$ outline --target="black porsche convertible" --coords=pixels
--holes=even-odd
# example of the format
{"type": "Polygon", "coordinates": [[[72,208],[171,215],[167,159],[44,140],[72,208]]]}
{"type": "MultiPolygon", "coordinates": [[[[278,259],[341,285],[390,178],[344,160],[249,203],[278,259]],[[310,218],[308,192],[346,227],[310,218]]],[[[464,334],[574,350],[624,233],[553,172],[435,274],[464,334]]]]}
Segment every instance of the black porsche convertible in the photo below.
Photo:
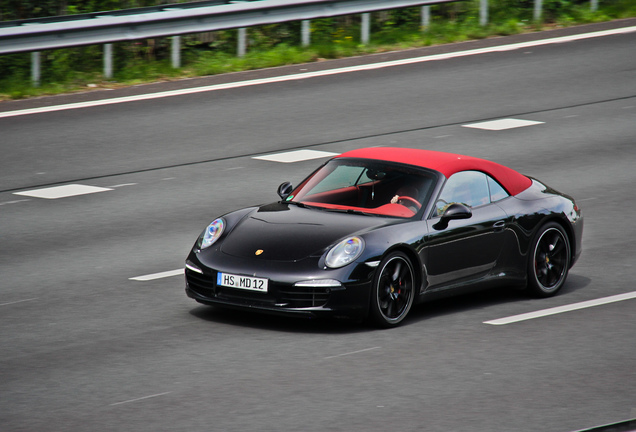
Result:
{"type": "Polygon", "coordinates": [[[498,286],[523,287],[536,296],[552,296],[564,285],[568,272],[580,255],[583,221],[580,209],[572,198],[556,191],[537,180],[494,162],[462,155],[406,148],[367,148],[344,153],[326,162],[296,187],[285,181],[279,188],[280,201],[231,212],[217,218],[203,231],[186,260],[186,294],[202,304],[310,317],[325,315],[369,320],[380,327],[391,327],[401,323],[415,303],[445,295],[498,286]]]}

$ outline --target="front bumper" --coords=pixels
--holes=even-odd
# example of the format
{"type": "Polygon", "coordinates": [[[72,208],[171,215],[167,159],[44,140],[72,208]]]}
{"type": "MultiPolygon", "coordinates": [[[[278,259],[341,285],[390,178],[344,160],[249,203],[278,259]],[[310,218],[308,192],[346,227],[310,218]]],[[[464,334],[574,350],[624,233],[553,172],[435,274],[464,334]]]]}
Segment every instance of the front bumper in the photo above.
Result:
{"type": "Polygon", "coordinates": [[[247,262],[240,263],[238,259],[225,256],[224,263],[212,267],[201,264],[196,254],[191,254],[188,259],[189,264],[200,272],[187,267],[185,272],[186,286],[186,295],[203,304],[293,316],[312,318],[323,316],[344,317],[358,319],[366,317],[369,305],[372,269],[367,267],[365,276],[360,279],[351,280],[346,269],[331,270],[323,272],[316,270],[309,274],[303,263],[270,263],[266,266],[254,265],[247,267],[247,262]],[[268,291],[264,293],[222,286],[217,284],[217,272],[249,275],[268,279],[268,291]],[[341,286],[296,286],[295,282],[320,279],[335,279],[341,281],[341,286]]]}

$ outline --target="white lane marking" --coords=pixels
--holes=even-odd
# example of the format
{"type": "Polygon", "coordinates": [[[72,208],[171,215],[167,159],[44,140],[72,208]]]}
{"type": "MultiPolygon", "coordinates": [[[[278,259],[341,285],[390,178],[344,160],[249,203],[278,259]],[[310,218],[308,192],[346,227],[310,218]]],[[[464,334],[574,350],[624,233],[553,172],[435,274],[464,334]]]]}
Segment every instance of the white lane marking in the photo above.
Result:
{"type": "Polygon", "coordinates": [[[176,276],[184,274],[184,270],[182,267],[181,269],[151,274],[135,277],[129,278],[129,280],[140,281],[149,281],[164,278],[176,276]]]}
{"type": "Polygon", "coordinates": [[[84,185],[76,184],[72,184],[70,185],[66,185],[34,190],[18,192],[13,193],[16,195],[27,196],[38,198],[53,199],[64,198],[74,196],[96,193],[113,190],[110,188],[104,188],[84,185]]]}
{"type": "Polygon", "coordinates": [[[501,46],[434,55],[341,68],[281,76],[262,79],[250,80],[185,89],[101,100],[46,107],[0,112],[0,118],[84,108],[169,97],[212,91],[304,79],[353,72],[419,63],[431,61],[435,61],[502,51],[509,51],[556,43],[562,43],[598,37],[636,32],[636,26],[623,28],[541,40],[511,44],[501,46]]]}
{"type": "Polygon", "coordinates": [[[331,359],[340,357],[345,356],[356,354],[373,350],[379,349],[382,347],[371,347],[373,348],[369,348],[351,352],[345,353],[327,357],[324,357],[324,359],[331,359]]]}
{"type": "Polygon", "coordinates": [[[309,160],[327,157],[330,157],[338,155],[338,153],[312,150],[294,150],[296,151],[285,152],[254,157],[253,159],[285,163],[289,163],[309,160]]]}
{"type": "Polygon", "coordinates": [[[484,322],[484,324],[498,325],[502,325],[538,318],[592,307],[636,298],[636,291],[634,292],[627,293],[586,301],[537,311],[484,322]]]}
{"type": "Polygon", "coordinates": [[[161,393],[142,397],[128,400],[114,403],[110,404],[110,406],[114,406],[128,403],[149,399],[169,394],[172,392],[163,392],[165,393],[161,393]]]}
{"type": "Polygon", "coordinates": [[[121,184],[110,186],[110,188],[115,188],[131,186],[137,185],[137,183],[123,183],[125,184],[121,184]]]}
{"type": "Polygon", "coordinates": [[[30,201],[30,199],[23,199],[21,200],[15,200],[11,201],[3,202],[0,203],[0,206],[5,205],[15,204],[17,203],[30,201]]]}
{"type": "Polygon", "coordinates": [[[30,298],[28,299],[27,299],[15,301],[3,303],[0,303],[0,306],[12,305],[14,304],[31,301],[37,300],[39,298],[30,298]]]}
{"type": "Polygon", "coordinates": [[[462,127],[498,131],[541,124],[545,123],[543,122],[517,119],[508,119],[502,119],[484,122],[462,125],[462,127]]]}

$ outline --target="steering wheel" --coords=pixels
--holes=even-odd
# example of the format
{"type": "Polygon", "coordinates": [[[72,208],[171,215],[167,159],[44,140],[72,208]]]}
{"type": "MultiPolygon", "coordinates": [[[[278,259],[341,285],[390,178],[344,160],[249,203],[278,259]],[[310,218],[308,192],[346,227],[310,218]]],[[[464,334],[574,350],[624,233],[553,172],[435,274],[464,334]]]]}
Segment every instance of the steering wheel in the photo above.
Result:
{"type": "Polygon", "coordinates": [[[422,204],[413,198],[409,196],[398,196],[398,201],[401,200],[403,200],[408,201],[416,206],[418,210],[421,209],[422,205],[422,204]]]}

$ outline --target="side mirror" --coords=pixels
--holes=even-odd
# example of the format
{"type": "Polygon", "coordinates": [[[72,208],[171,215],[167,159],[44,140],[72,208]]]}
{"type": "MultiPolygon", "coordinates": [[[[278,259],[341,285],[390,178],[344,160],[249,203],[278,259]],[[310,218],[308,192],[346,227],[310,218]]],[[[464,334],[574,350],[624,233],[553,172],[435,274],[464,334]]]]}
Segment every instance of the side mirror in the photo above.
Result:
{"type": "Polygon", "coordinates": [[[293,189],[292,183],[288,182],[284,182],[278,187],[277,192],[278,194],[283,201],[287,199],[287,198],[291,193],[293,189]]]}
{"type": "Polygon", "coordinates": [[[432,227],[438,230],[446,229],[450,220],[468,219],[468,218],[472,217],[472,213],[471,209],[467,206],[463,204],[458,203],[454,203],[449,205],[442,215],[440,221],[432,227]]]}

